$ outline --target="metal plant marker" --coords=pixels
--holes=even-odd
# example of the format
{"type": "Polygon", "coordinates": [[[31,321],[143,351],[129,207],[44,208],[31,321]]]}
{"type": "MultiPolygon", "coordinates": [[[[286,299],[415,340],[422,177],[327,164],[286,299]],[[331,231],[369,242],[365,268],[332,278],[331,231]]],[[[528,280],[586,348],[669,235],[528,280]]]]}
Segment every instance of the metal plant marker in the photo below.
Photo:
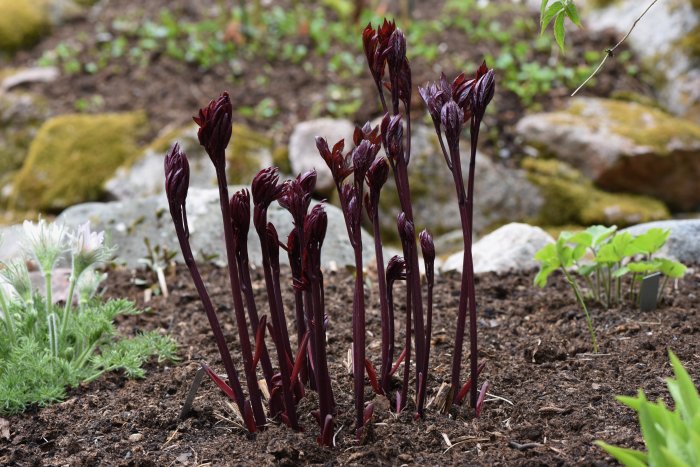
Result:
{"type": "Polygon", "coordinates": [[[661,277],[661,273],[657,272],[643,278],[639,293],[640,307],[641,311],[651,311],[656,309],[658,297],[660,277],[661,277]]]}
{"type": "Polygon", "coordinates": [[[201,384],[205,371],[203,367],[200,367],[197,371],[182,408],[179,418],[182,420],[188,415],[190,411],[197,392],[201,384]]]}

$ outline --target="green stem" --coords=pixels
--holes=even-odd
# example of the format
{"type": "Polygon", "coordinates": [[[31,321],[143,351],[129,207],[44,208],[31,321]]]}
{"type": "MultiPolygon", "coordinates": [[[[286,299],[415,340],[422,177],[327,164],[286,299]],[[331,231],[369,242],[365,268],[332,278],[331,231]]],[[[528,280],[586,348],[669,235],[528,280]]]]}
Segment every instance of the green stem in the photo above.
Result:
{"type": "Polygon", "coordinates": [[[11,344],[15,344],[16,340],[13,320],[3,292],[0,289],[0,306],[2,307],[3,315],[5,319],[7,329],[10,341],[11,344]]]}
{"type": "Polygon", "coordinates": [[[669,277],[670,276],[664,276],[664,280],[659,291],[659,293],[657,299],[657,305],[661,303],[663,300],[665,296],[665,292],[669,277]]]}
{"type": "Polygon", "coordinates": [[[592,321],[584,300],[581,294],[578,286],[575,280],[571,276],[565,268],[561,268],[566,278],[573,290],[575,295],[576,299],[584,311],[587,323],[592,340],[593,345],[594,353],[598,353],[598,348],[596,335],[595,331],[593,327],[592,321]]]}
{"type": "Polygon", "coordinates": [[[68,292],[66,299],[65,305],[61,319],[60,335],[63,336],[66,330],[69,319],[68,319],[71,309],[72,303],[72,299],[75,287],[77,281],[77,277],[75,273],[75,267],[73,271],[70,278],[68,292]]]}
{"type": "Polygon", "coordinates": [[[92,354],[95,349],[97,345],[97,342],[94,342],[93,344],[88,347],[82,352],[78,358],[75,363],[75,368],[78,369],[82,368],[87,360],[88,357],[92,354]]]}
{"type": "MultiPolygon", "coordinates": [[[[616,277],[616,291],[617,289],[616,295],[616,299],[618,304],[620,304],[622,300],[621,284],[622,280],[621,276],[616,277]]],[[[621,261],[617,263],[617,270],[619,270],[622,266],[622,265],[621,261]]]]}
{"type": "MultiPolygon", "coordinates": [[[[52,274],[50,271],[44,274],[46,293],[46,316],[47,316],[51,313],[52,301],[52,274]]],[[[45,317],[40,317],[40,319],[44,319],[45,317]]]]}
{"type": "Polygon", "coordinates": [[[609,309],[611,307],[612,301],[612,274],[611,267],[607,265],[607,271],[606,292],[607,308],[609,309]]]}

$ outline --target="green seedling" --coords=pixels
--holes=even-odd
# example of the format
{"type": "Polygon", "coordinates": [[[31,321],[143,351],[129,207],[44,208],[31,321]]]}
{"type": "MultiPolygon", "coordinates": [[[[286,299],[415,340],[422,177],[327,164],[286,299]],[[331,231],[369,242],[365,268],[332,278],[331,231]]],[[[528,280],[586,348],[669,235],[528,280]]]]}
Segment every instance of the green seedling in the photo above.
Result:
{"type": "Polygon", "coordinates": [[[616,233],[616,226],[608,227],[597,225],[580,232],[562,232],[556,243],[549,244],[536,253],[535,258],[540,264],[540,270],[535,279],[535,284],[541,287],[545,286],[550,275],[557,270],[561,270],[572,288],[577,301],[586,315],[593,342],[594,350],[598,351],[595,336],[585,300],[590,299],[607,308],[623,303],[622,283],[625,276],[631,275],[628,297],[629,302],[637,304],[638,300],[637,284],[647,275],[658,272],[665,277],[657,299],[659,303],[663,300],[669,279],[677,279],[683,277],[687,268],[680,263],[666,258],[657,258],[653,257],[665,243],[670,234],[669,230],[653,228],[635,237],[628,232],[616,233]],[[586,290],[582,289],[578,282],[577,276],[585,282],[586,290]]]}
{"type": "Polygon", "coordinates": [[[638,412],[641,431],[647,448],[646,452],[609,445],[602,441],[597,441],[596,444],[621,463],[628,467],[661,466],[688,467],[700,465],[700,398],[698,391],[689,375],[675,354],[669,350],[669,355],[676,379],[666,379],[669,391],[675,403],[674,411],[668,409],[662,400],[653,403],[647,399],[643,391],[639,389],[637,397],[617,396],[618,401],[638,412]]]}
{"type": "Polygon", "coordinates": [[[561,270],[574,293],[576,300],[583,310],[585,315],[587,324],[591,338],[594,352],[598,353],[598,347],[596,335],[590,315],[580,287],[575,278],[569,271],[583,256],[586,250],[580,245],[575,248],[567,245],[570,239],[574,234],[570,232],[562,232],[556,242],[552,244],[548,244],[536,253],[535,259],[541,263],[541,268],[535,279],[535,284],[541,287],[545,286],[549,275],[557,270],[561,270]]]}

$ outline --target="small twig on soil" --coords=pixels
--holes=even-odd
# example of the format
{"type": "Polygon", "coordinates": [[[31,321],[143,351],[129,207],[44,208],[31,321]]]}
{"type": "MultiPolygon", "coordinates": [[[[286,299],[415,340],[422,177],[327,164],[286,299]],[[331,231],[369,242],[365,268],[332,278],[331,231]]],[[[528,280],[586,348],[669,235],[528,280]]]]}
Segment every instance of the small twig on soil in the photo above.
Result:
{"type": "Polygon", "coordinates": [[[512,406],[514,406],[514,403],[511,401],[500,396],[490,393],[487,392],[486,394],[491,397],[494,398],[488,401],[495,400],[501,400],[505,402],[506,402],[512,406]]]}
{"type": "Polygon", "coordinates": [[[634,22],[629,30],[621,40],[616,44],[612,47],[605,50],[605,54],[602,60],[595,70],[585,80],[571,95],[571,97],[575,96],[602,68],[608,58],[614,56],[614,52],[629,36],[636,26],[639,21],[643,18],[650,9],[658,0],[653,0],[647,7],[644,11],[634,22]]]}
{"type": "Polygon", "coordinates": [[[452,446],[452,443],[449,438],[447,434],[445,433],[441,433],[442,436],[445,442],[448,447],[448,448],[452,446]]]}
{"type": "Polygon", "coordinates": [[[510,441],[509,443],[509,447],[522,451],[538,447],[543,445],[540,443],[534,443],[536,442],[521,444],[514,441],[510,441]]]}
{"type": "Polygon", "coordinates": [[[539,414],[540,413],[545,414],[565,414],[570,412],[573,410],[570,408],[561,408],[554,406],[545,406],[538,409],[539,414]]]}
{"type": "Polygon", "coordinates": [[[460,441],[456,442],[448,447],[444,452],[443,450],[443,454],[447,453],[448,451],[457,446],[470,442],[476,442],[476,443],[489,441],[489,438],[464,437],[466,438],[460,438],[460,441]]]}
{"type": "Polygon", "coordinates": [[[334,433],[332,441],[333,445],[333,447],[336,447],[336,438],[337,436],[344,427],[344,425],[341,425],[339,429],[334,433]]]}
{"type": "Polygon", "coordinates": [[[576,357],[590,358],[591,357],[602,357],[609,356],[612,354],[606,353],[580,353],[582,354],[577,354],[576,357]]]}

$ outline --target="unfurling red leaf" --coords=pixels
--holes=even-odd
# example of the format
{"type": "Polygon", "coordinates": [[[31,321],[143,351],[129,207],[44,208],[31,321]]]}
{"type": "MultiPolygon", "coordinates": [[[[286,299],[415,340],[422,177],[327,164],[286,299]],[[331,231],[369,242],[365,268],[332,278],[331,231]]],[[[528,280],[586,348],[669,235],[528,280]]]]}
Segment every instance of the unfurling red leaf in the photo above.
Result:
{"type": "Polygon", "coordinates": [[[258,324],[258,328],[256,334],[255,352],[252,363],[252,367],[255,368],[261,356],[264,345],[264,340],[266,325],[266,315],[263,315],[260,319],[258,324]]]}
{"type": "Polygon", "coordinates": [[[294,365],[290,379],[293,383],[295,381],[298,375],[305,360],[304,358],[310,335],[310,331],[307,331],[304,336],[298,349],[294,365]]]}
{"type": "Polygon", "coordinates": [[[376,394],[385,394],[379,385],[376,371],[369,359],[365,358],[365,368],[367,372],[370,383],[372,387],[376,394]]]}
{"type": "Polygon", "coordinates": [[[479,393],[479,395],[476,406],[476,417],[479,417],[483,408],[484,403],[485,399],[486,393],[489,387],[489,382],[487,381],[485,382],[484,382],[479,393]]]}
{"type": "Polygon", "coordinates": [[[201,365],[204,369],[207,374],[214,382],[232,401],[236,402],[236,398],[234,393],[230,386],[225,382],[206,364],[202,363],[201,365]]]}

